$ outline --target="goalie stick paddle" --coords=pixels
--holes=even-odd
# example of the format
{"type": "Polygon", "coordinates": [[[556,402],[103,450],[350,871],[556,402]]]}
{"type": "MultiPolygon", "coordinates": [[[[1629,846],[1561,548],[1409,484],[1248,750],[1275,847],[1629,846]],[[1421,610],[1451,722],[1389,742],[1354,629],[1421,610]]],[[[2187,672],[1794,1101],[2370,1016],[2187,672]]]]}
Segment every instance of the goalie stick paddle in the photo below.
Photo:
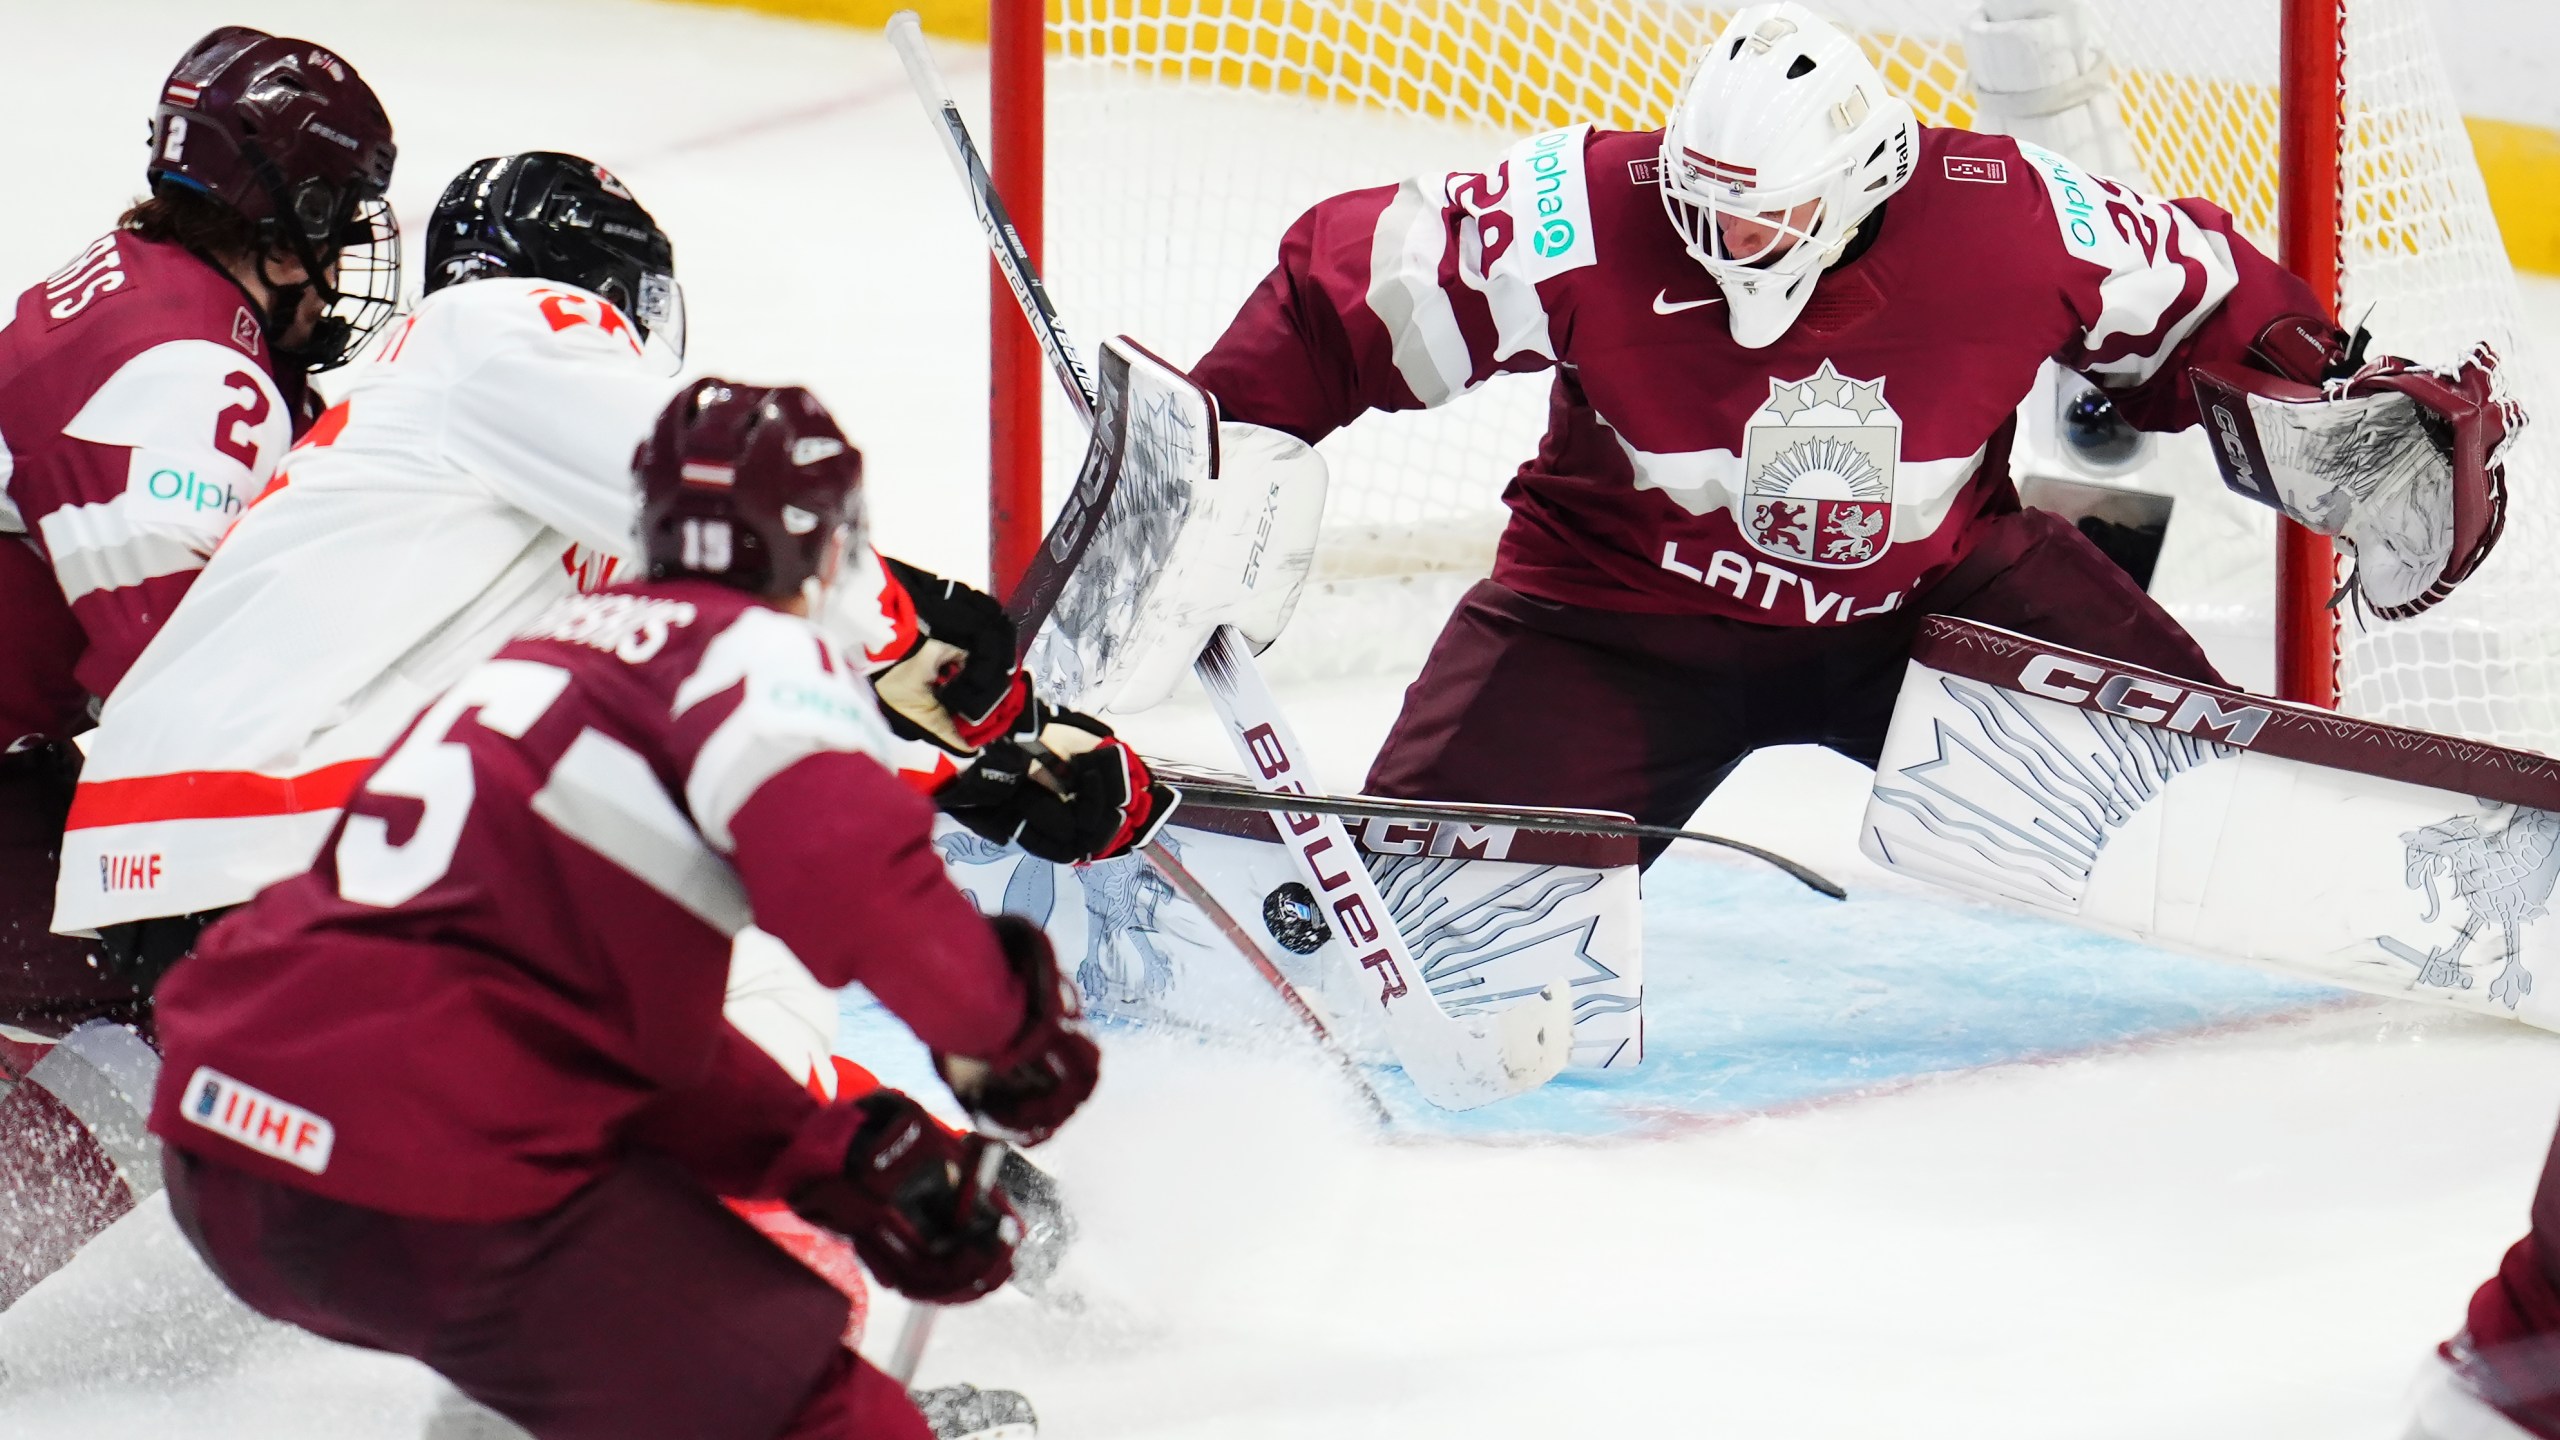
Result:
{"type": "MultiPolygon", "coordinates": [[[[1388,1038],[1406,1072],[1430,1104],[1464,1110],[1536,1088],[1561,1071],[1571,1048],[1572,997],[1562,976],[1503,1011],[1456,1017],[1442,1011],[1338,816],[1287,815],[1282,828],[1301,873],[1333,904],[1347,948],[1373,947],[1358,961],[1377,980],[1388,1038]],[[1324,872],[1327,850],[1337,873],[1324,872]]],[[[961,116],[922,42],[920,24],[910,11],[891,21],[890,35],[925,106],[940,120],[946,147],[999,262],[1062,383],[1081,396],[1080,412],[1092,423],[1100,407],[1016,232],[1000,219],[1001,203],[961,116]]],[[[1221,626],[1194,665],[1240,755],[1252,760],[1259,746],[1300,752],[1242,642],[1221,626]]],[[[1083,527],[1064,548],[1079,552],[1098,528],[1109,490],[1135,454],[1154,455],[1157,447],[1090,446],[1077,500],[1101,472],[1083,527]]],[[[1073,555],[1061,553],[1062,523],[1038,558],[1056,563],[1055,587],[1044,597],[1026,582],[1008,607],[1026,634],[1037,629],[1073,569],[1073,555]]],[[[1158,397],[1187,403],[1213,446],[1214,420],[1208,397],[1168,366],[1148,378],[1181,386],[1158,397]]],[[[1264,763],[1270,789],[1304,789],[1304,783],[1264,763]]]]}
{"type": "Polygon", "coordinates": [[[1846,900],[1846,889],[1819,872],[1759,846],[1718,835],[1568,810],[1517,807],[1494,804],[1438,804],[1372,797],[1317,794],[1276,795],[1239,783],[1184,772],[1149,761],[1150,768],[1160,780],[1207,807],[1274,812],[1321,813],[1347,817],[1425,823],[1499,826],[1522,830],[1689,841],[1733,850],[1772,865],[1812,890],[1834,900],[1846,900]]]}

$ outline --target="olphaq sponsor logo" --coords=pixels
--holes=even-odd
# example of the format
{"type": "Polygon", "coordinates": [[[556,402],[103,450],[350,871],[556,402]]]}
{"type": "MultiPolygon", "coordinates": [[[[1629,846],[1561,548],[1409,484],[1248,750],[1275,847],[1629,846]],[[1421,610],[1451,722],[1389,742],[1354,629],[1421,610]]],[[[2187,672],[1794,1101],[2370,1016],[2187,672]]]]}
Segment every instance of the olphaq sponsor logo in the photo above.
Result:
{"type": "Polygon", "coordinates": [[[190,1078],[180,1110],[186,1120],[254,1151],[317,1176],[325,1172],[334,1146],[334,1128],[326,1119],[245,1084],[207,1066],[199,1066],[190,1078]]]}
{"type": "Polygon", "coordinates": [[[2073,246],[2082,252],[2095,251],[2100,245],[2100,233],[2092,219],[2099,207],[2089,192],[2095,185],[2085,173],[2062,156],[2021,141],[2020,153],[2044,174],[2062,232],[2073,246]]]}
{"type": "Polygon", "coordinates": [[[198,513],[212,512],[235,517],[246,508],[238,492],[228,484],[204,480],[194,472],[159,467],[144,477],[143,490],[155,501],[184,507],[198,513]]]}
{"type": "Polygon", "coordinates": [[[1530,144],[1528,162],[1529,177],[1537,222],[1531,243],[1541,257],[1555,258],[1570,250],[1578,237],[1578,228],[1567,212],[1569,208],[1565,188],[1571,173],[1571,145],[1580,138],[1580,131],[1564,130],[1537,136],[1530,144]]]}

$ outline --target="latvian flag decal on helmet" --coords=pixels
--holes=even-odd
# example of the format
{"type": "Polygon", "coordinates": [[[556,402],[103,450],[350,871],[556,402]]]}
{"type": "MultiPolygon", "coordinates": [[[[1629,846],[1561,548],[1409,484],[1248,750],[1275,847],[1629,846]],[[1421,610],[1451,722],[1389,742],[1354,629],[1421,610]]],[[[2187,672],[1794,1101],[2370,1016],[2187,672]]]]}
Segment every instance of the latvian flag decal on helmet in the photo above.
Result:
{"type": "Polygon", "coordinates": [[[716,488],[728,488],[734,486],[735,466],[702,462],[685,462],[680,469],[680,478],[684,483],[716,488]]]}
{"type": "Polygon", "coordinates": [[[1752,187],[1757,175],[1755,168],[1723,161],[1686,147],[1682,152],[1694,174],[1708,180],[1726,184],[1737,192],[1752,187]]]}
{"type": "Polygon", "coordinates": [[[187,108],[193,108],[197,105],[201,90],[196,86],[172,82],[168,84],[164,92],[164,98],[168,103],[187,108]]]}

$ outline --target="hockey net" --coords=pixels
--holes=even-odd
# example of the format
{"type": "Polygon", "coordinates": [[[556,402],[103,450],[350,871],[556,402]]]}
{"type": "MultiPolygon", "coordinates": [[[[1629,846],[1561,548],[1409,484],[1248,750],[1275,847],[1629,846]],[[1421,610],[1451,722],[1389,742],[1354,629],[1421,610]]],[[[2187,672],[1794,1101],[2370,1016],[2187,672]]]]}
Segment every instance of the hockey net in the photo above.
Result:
{"type": "MultiPolygon", "coordinates": [[[[1427,171],[1484,169],[1518,135],[1582,120],[1629,129],[1659,125],[1691,51],[1719,31],[1732,10],[1656,0],[1050,0],[1045,130],[1047,265],[1075,335],[1126,332],[1186,364],[1205,350],[1268,268],[1289,221],[1322,197],[1427,171]]],[[[2482,339],[2499,348],[2518,396],[2544,419],[2512,452],[2510,520],[2502,547],[2450,602],[2409,623],[2343,621],[2337,639],[2341,707],[2353,713],[2532,748],[2560,750],[2560,492],[2552,488],[2552,425],[2518,295],[2422,0],[2348,0],[2341,73],[2345,116],[2338,217],[2343,318],[2371,326],[2377,350],[2447,364],[2482,339]]],[[[1502,378],[1438,411],[1368,417],[1325,443],[1335,485],[1315,598],[1275,658],[1297,673],[1403,667],[1418,661],[1448,604],[1489,562],[1506,478],[1532,450],[1545,418],[1546,377],[1502,378]]],[[[2088,35],[2103,51],[2129,167],[2156,193],[2213,199],[2270,255],[2277,249],[2280,0],[2086,0],[2088,35]]],[[[2243,684],[2271,688],[2273,517],[2222,492],[2197,434],[2164,438],[2130,483],[2178,497],[2152,589],[2243,684]]],[[[1975,96],[1965,28],[1983,0],[1826,0],[1815,8],[1855,33],[1926,123],[2001,128],[1975,96]]],[[[1046,424],[1051,477],[1071,472],[1078,427],[1059,411],[1046,424]]]]}

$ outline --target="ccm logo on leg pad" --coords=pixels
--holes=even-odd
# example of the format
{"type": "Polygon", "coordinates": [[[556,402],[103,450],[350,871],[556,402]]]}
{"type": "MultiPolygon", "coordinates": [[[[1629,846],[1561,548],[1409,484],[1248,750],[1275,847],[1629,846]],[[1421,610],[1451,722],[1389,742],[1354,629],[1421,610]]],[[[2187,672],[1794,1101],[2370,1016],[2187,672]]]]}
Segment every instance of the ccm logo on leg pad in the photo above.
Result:
{"type": "Polygon", "coordinates": [[[2114,673],[2099,665],[2043,653],[2027,663],[2019,675],[2018,687],[2029,693],[2185,733],[2219,732],[2214,738],[2238,747],[2247,747],[2273,715],[2265,706],[2225,703],[2220,696],[2146,676],[2114,673]]]}

